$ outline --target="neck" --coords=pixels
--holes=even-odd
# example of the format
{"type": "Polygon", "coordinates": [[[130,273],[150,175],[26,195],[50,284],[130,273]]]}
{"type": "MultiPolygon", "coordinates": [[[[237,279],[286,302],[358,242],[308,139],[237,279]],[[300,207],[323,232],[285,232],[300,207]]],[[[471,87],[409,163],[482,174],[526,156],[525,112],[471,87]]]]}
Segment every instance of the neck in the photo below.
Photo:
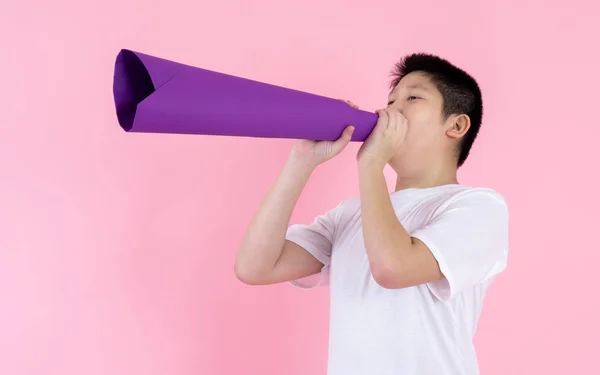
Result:
{"type": "Polygon", "coordinates": [[[397,171],[397,177],[395,191],[411,188],[427,188],[450,184],[458,184],[457,171],[456,167],[441,166],[437,168],[429,168],[425,171],[420,173],[403,173],[403,171],[397,171]]]}

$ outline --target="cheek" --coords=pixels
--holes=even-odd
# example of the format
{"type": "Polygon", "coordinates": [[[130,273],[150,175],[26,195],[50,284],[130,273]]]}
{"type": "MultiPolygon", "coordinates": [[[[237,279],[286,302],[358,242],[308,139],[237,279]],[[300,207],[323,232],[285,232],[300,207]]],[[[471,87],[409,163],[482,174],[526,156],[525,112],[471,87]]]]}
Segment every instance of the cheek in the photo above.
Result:
{"type": "Polygon", "coordinates": [[[414,132],[419,132],[428,125],[429,119],[427,114],[425,110],[416,106],[404,112],[404,116],[407,118],[408,124],[408,129],[409,133],[414,132]]]}
{"type": "Polygon", "coordinates": [[[426,116],[422,115],[418,117],[409,119],[405,141],[408,144],[412,147],[421,148],[436,143],[435,141],[439,136],[442,129],[441,125],[426,116]]]}
{"type": "Polygon", "coordinates": [[[431,127],[431,122],[427,115],[423,113],[419,113],[418,112],[406,116],[408,121],[407,130],[407,136],[413,137],[422,134],[427,133],[431,127]]]}

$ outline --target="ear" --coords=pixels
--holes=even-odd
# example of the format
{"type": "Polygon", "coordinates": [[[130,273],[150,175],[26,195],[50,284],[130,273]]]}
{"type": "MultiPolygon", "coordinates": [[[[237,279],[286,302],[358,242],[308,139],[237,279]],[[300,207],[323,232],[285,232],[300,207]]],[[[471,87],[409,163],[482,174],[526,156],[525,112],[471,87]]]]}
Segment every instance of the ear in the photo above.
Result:
{"type": "Polygon", "coordinates": [[[465,113],[460,115],[455,115],[451,116],[448,120],[449,121],[448,125],[449,125],[448,129],[446,133],[449,137],[457,140],[461,139],[468,131],[470,127],[470,118],[465,113]]]}

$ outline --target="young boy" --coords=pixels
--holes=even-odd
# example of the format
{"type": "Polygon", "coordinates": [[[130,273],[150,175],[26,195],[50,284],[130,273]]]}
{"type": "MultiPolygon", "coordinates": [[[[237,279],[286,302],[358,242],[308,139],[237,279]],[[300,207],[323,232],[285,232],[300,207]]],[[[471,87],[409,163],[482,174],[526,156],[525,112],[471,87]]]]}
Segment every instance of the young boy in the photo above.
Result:
{"type": "Polygon", "coordinates": [[[340,153],[350,140],[353,127],[348,127],[337,141],[297,141],[283,170],[250,224],[240,248],[235,265],[236,276],[243,282],[256,286],[288,281],[300,287],[311,288],[326,280],[330,286],[330,331],[328,375],[436,374],[471,375],[480,373],[472,341],[486,292],[494,277],[506,268],[508,240],[508,211],[504,198],[493,190],[459,185],[456,170],[463,164],[478,133],[482,119],[482,98],[477,82],[463,70],[436,56],[425,54],[414,54],[405,57],[397,65],[387,108],[378,111],[379,120],[357,155],[360,197],[347,200],[314,220],[310,225],[289,225],[292,211],[312,171],[320,164],[340,153]],[[384,177],[384,167],[389,164],[398,175],[394,192],[389,193],[384,177]],[[303,283],[313,275],[320,278],[315,284],[303,283]]]}

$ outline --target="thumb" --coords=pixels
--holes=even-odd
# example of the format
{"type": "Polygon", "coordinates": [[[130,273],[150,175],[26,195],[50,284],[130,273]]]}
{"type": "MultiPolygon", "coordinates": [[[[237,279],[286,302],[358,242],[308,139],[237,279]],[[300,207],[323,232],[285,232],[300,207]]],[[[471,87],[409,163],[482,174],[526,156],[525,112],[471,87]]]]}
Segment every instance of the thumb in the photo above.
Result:
{"type": "Polygon", "coordinates": [[[341,136],[335,141],[334,142],[332,146],[332,150],[334,154],[337,154],[343,150],[348,144],[351,140],[352,135],[355,129],[353,126],[347,126],[349,127],[345,128],[341,136]]]}

